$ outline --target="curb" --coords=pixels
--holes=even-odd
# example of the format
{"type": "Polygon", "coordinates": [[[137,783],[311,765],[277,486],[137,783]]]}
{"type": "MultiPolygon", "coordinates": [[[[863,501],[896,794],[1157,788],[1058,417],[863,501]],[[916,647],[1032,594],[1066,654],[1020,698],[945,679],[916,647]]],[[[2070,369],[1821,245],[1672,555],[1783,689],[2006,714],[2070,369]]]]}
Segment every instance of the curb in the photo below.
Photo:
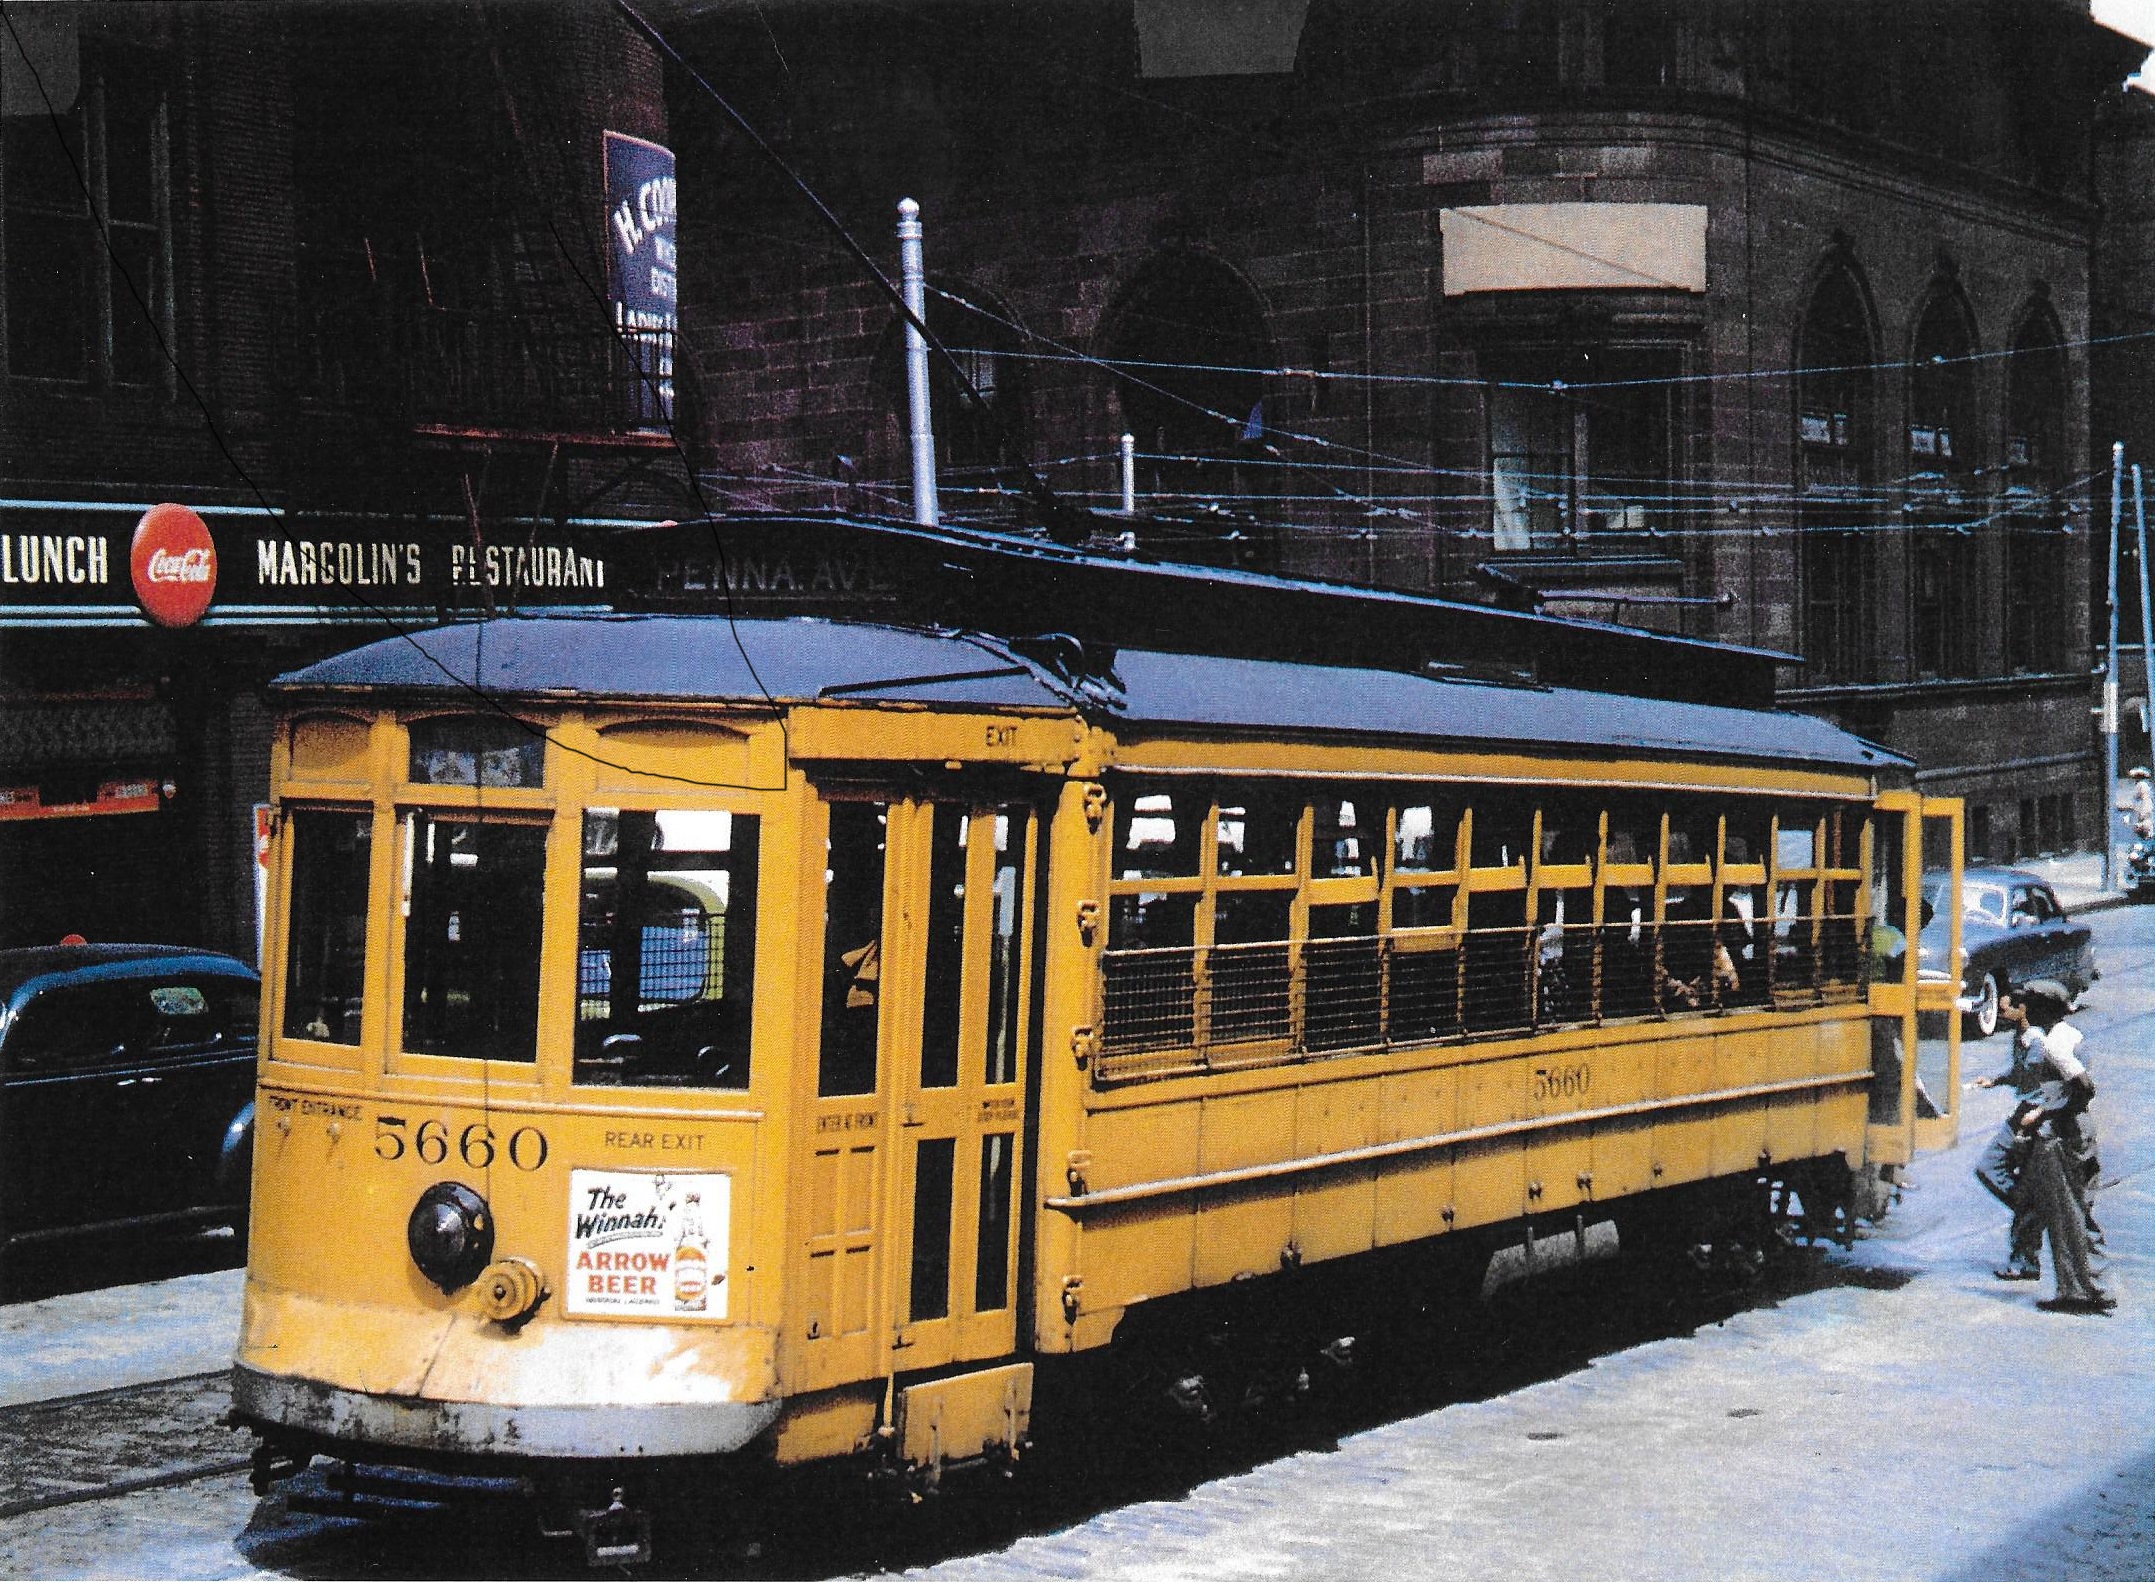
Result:
{"type": "Polygon", "coordinates": [[[2090,912],[2111,910],[2134,904],[2134,898],[2130,893],[2119,892],[2101,894],[2094,898],[2066,908],[2068,916],[2077,916],[2090,912]]]}

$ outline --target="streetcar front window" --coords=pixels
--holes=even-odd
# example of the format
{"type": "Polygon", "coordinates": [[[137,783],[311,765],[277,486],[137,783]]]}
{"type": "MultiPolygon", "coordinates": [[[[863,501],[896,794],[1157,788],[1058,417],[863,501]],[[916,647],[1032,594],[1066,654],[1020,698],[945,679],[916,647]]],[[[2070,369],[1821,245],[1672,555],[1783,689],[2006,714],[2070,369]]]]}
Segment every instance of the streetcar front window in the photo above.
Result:
{"type": "Polygon", "coordinates": [[[584,814],[574,1081],[587,1085],[743,1088],[748,1087],[759,848],[759,818],[720,811],[590,809],[584,814]]]}
{"type": "Polygon", "coordinates": [[[361,1040],[372,823],[372,813],[305,809],[290,814],[293,846],[282,1033],[289,1038],[356,1046],[361,1040]]]}
{"type": "Polygon", "coordinates": [[[404,816],[402,909],[406,921],[403,1048],[416,1053],[530,1063],[535,1060],[546,829],[542,826],[410,810],[404,816]]]}

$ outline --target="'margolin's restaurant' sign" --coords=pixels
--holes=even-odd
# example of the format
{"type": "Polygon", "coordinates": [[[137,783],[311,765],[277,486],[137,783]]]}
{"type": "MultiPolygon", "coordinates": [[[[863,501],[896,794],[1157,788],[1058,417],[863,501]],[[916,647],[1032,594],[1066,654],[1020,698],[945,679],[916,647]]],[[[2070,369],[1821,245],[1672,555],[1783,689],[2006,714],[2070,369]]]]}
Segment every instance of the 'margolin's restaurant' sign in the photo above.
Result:
{"type": "Polygon", "coordinates": [[[0,625],[132,624],[142,618],[165,628],[299,619],[325,624],[376,622],[384,615],[538,605],[603,605],[610,595],[604,529],[518,524],[515,543],[473,544],[460,527],[420,539],[373,522],[310,519],[292,526],[259,511],[160,503],[147,508],[53,502],[34,511],[0,507],[0,625]],[[123,555],[130,587],[123,589],[116,574],[123,555]]]}

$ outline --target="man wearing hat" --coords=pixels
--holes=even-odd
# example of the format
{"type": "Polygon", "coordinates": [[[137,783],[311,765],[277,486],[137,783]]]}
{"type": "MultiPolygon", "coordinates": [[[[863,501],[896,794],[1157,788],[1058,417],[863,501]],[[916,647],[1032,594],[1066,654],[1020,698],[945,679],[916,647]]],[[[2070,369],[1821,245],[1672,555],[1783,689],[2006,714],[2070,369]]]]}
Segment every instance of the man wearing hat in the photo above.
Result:
{"type": "Polygon", "coordinates": [[[1976,1171],[1978,1181],[2013,1210],[2008,1262],[1995,1273],[2004,1280],[2040,1279],[2039,1248],[2046,1229],[2050,1235],[2058,1294],[2043,1306],[2072,1311],[2103,1311],[2113,1304],[2094,1279],[2090,1241],[2099,1236],[2085,1193],[2094,1173],[2094,1138],[2085,1113],[2094,1085],[2078,1052],[2083,1036],[2066,1021],[2071,993],[2055,980],[2041,979],[2029,982],[2000,1007],[2002,1017],[2017,1028],[2012,1066],[2001,1076],[1976,1080],[1979,1088],[2009,1081],[2021,1097],[2011,1116],[1986,1147],[1976,1171]]]}
{"type": "Polygon", "coordinates": [[[2127,800],[2119,804],[2121,810],[2128,813],[2132,834],[2138,839],[2145,840],[2155,837],[2155,790],[2151,790],[2149,768],[2137,766],[2128,770],[2132,785],[2127,800]]]}

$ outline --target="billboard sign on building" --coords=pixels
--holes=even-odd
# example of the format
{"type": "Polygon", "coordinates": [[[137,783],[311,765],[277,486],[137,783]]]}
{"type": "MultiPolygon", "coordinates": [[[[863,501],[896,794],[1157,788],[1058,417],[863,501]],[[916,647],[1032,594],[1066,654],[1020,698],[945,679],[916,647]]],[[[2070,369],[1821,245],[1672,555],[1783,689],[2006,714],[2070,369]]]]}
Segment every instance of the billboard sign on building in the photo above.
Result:
{"type": "Polygon", "coordinates": [[[540,520],[507,524],[499,542],[473,543],[460,523],[280,515],[250,507],[41,502],[35,510],[13,501],[0,507],[0,627],[39,625],[138,625],[146,620],[168,628],[257,624],[374,624],[523,608],[608,605],[613,532],[607,528],[540,520]]]}
{"type": "Polygon", "coordinates": [[[662,146],[616,132],[603,133],[608,243],[608,293],[614,333],[633,377],[626,401],[632,427],[670,427],[673,402],[673,359],[677,326],[676,184],[674,154],[662,146]]]}

